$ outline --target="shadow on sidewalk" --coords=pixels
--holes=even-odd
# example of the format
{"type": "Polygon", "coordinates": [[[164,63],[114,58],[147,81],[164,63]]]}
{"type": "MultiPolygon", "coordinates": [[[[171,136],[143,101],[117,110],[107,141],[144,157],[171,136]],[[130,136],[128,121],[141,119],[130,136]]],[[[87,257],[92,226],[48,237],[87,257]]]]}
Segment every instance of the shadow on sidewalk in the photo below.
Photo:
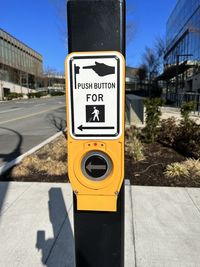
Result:
{"type": "Polygon", "coordinates": [[[66,267],[71,267],[75,266],[74,261],[74,239],[67,211],[61,189],[59,188],[51,188],[49,191],[49,200],[48,204],[49,208],[49,218],[52,225],[53,231],[53,238],[46,239],[45,235],[45,231],[39,230],[37,234],[36,248],[42,252],[42,258],[41,260],[44,265],[48,267],[53,267],[57,266],[66,267]]]}

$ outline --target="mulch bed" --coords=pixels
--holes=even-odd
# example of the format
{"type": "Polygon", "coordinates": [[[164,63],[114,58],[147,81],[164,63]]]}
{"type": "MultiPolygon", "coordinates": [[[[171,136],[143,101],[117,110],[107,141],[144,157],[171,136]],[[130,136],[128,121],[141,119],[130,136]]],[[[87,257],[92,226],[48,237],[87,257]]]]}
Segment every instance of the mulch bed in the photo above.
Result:
{"type": "MultiPolygon", "coordinates": [[[[185,157],[181,155],[174,150],[170,148],[164,146],[158,143],[153,144],[144,144],[144,153],[145,159],[141,161],[137,162],[133,161],[128,155],[126,155],[125,166],[125,178],[130,180],[131,184],[134,185],[157,186],[199,186],[197,185],[188,184],[185,178],[181,177],[169,178],[164,176],[163,172],[165,171],[167,165],[176,162],[180,162],[185,160],[185,157]]],[[[200,186],[200,180],[199,183],[200,186]]]]}

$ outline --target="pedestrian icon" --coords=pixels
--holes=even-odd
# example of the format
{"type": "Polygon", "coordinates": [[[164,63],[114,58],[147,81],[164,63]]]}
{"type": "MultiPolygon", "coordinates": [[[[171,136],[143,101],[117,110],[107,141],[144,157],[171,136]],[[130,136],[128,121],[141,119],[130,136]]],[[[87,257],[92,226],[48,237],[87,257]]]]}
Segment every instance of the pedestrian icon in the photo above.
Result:
{"type": "Polygon", "coordinates": [[[93,121],[97,121],[95,120],[99,121],[99,110],[95,107],[93,107],[94,111],[91,113],[95,116],[93,116],[93,121]]]}
{"type": "Polygon", "coordinates": [[[103,105],[86,105],[86,122],[105,122],[105,106],[103,105]]]}

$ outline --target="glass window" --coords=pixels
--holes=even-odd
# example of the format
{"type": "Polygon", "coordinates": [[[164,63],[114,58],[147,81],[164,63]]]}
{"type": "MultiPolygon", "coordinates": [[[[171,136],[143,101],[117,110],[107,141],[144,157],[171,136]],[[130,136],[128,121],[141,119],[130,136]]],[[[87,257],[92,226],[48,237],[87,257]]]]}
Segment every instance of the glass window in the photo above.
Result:
{"type": "MultiPolygon", "coordinates": [[[[176,54],[193,54],[193,58],[200,59],[200,0],[179,0],[176,6],[168,20],[167,25],[166,40],[167,50],[169,54],[166,58],[166,61],[170,64],[175,64],[176,60],[176,54]]],[[[186,56],[181,59],[183,60],[187,60],[189,56],[186,56]]]]}

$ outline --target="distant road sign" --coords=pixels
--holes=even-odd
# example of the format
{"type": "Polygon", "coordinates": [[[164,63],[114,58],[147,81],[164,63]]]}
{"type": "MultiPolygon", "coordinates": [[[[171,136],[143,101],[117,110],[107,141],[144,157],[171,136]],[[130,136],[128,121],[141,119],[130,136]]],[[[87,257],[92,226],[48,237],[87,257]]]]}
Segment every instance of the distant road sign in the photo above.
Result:
{"type": "Polygon", "coordinates": [[[121,127],[122,121],[122,83],[125,82],[120,80],[122,76],[123,57],[119,52],[90,52],[88,53],[73,53],[69,55],[67,59],[68,73],[68,91],[70,118],[70,134],[74,139],[115,139],[120,137],[122,131],[121,127]]]}

